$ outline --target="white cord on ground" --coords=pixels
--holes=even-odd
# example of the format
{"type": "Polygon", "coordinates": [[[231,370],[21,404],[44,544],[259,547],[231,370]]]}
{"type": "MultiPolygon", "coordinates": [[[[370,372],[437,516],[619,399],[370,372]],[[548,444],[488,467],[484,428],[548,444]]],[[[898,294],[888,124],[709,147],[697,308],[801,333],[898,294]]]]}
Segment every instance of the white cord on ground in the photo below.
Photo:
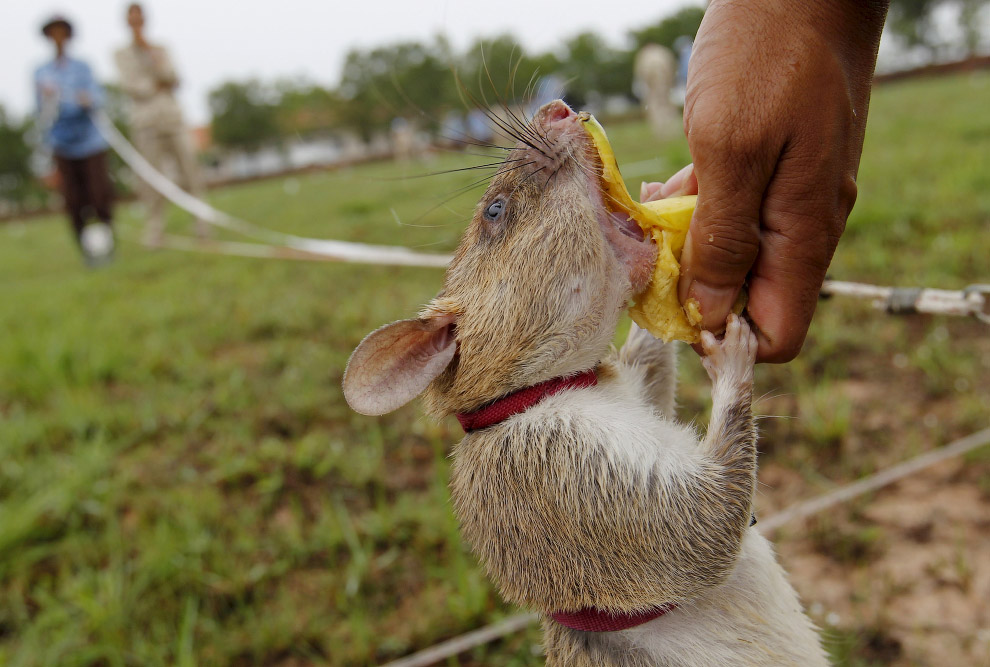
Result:
{"type": "Polygon", "coordinates": [[[435,664],[476,647],[521,630],[540,619],[538,615],[529,613],[524,613],[511,616],[503,620],[457,637],[406,657],[386,664],[382,667],[424,667],[435,664]]]}
{"type": "Polygon", "coordinates": [[[820,292],[824,296],[840,295],[873,300],[874,306],[892,314],[926,313],[931,314],[966,316],[972,316],[990,324],[990,313],[988,309],[990,298],[990,285],[973,285],[963,290],[945,290],[929,288],[910,288],[878,286],[860,283],[825,280],[820,292]]]}
{"type": "MultiPolygon", "coordinates": [[[[856,497],[879,489],[926,468],[990,444],[990,428],[986,428],[935,450],[930,451],[807,501],[791,507],[760,521],[757,525],[760,531],[764,533],[775,531],[785,524],[800,519],[806,518],[856,497]]],[[[387,664],[382,667],[427,667],[474,648],[520,630],[540,619],[536,614],[522,613],[454,638],[387,664]]]]}
{"type": "Polygon", "coordinates": [[[990,427],[971,435],[955,441],[944,447],[930,451],[846,485],[807,501],[800,503],[775,514],[757,524],[761,532],[770,533],[793,521],[810,517],[834,506],[889,485],[921,470],[941,462],[961,455],[990,443],[990,427]]]}
{"type": "Polygon", "coordinates": [[[183,190],[161,173],[142,156],[118,130],[103,111],[93,116],[96,126],[110,145],[133,171],[159,193],[181,208],[210,224],[231,230],[266,243],[345,262],[432,267],[445,267],[449,261],[449,256],[416,252],[404,247],[375,245],[331,240],[315,239],[285,234],[257,226],[220,211],[183,190]]]}

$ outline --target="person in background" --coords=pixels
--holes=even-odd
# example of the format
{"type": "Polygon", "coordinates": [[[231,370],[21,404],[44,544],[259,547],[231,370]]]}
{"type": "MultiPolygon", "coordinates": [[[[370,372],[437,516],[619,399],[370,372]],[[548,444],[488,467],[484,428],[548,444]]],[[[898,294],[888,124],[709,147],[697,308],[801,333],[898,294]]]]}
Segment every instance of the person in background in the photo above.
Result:
{"type": "Polygon", "coordinates": [[[45,145],[51,150],[55,163],[57,178],[77,241],[88,263],[92,265],[109,258],[112,245],[113,188],[108,168],[107,145],[93,121],[92,113],[103,105],[104,94],[86,62],[67,56],[67,45],[73,35],[73,25],[63,16],[54,16],[42,25],[42,34],[51,41],[55,49],[55,59],[38,67],[33,77],[38,115],[45,145]],[[91,214],[106,225],[100,234],[88,235],[84,232],[91,214]],[[91,251],[92,245],[85,240],[89,236],[100,239],[98,252],[91,251]]]}
{"type": "MultiPolygon", "coordinates": [[[[180,108],[174,94],[179,81],[167,51],[163,46],[148,42],[144,34],[145,18],[143,7],[138,3],[131,3],[126,9],[126,21],[132,32],[132,41],[115,52],[115,59],[119,74],[121,87],[131,100],[130,117],[132,135],[138,150],[158,170],[164,172],[169,162],[174,162],[179,178],[179,185],[198,198],[202,198],[202,186],[198,168],[180,108]]],[[[142,183],[141,194],[148,214],[144,242],[150,245],[160,245],[164,230],[164,198],[147,183],[142,183]]],[[[204,221],[197,219],[197,233],[202,238],[208,237],[208,227],[204,221]]]]}
{"type": "Polygon", "coordinates": [[[680,123],[679,109],[672,103],[671,95],[675,77],[676,63],[673,54],[664,46],[650,43],[643,46],[636,55],[634,62],[634,76],[633,89],[640,101],[655,137],[661,141],[669,139],[679,131],[680,123]]]}
{"type": "Polygon", "coordinates": [[[690,57],[683,124],[693,162],[664,183],[643,184],[642,200],[685,194],[699,194],[682,255],[679,294],[682,303],[691,297],[699,301],[703,328],[719,331],[745,283],[749,297],[746,310],[759,340],[758,362],[786,362],[798,355],[807,334],[825,274],[856,198],[856,177],[862,150],[877,50],[889,2],[877,0],[796,3],[789,0],[710,0],[690,57]]]}
{"type": "Polygon", "coordinates": [[[688,69],[693,45],[693,38],[683,35],[674,40],[673,50],[677,60],[677,67],[674,87],[671,93],[671,101],[677,106],[683,108],[685,100],[688,69]]]}

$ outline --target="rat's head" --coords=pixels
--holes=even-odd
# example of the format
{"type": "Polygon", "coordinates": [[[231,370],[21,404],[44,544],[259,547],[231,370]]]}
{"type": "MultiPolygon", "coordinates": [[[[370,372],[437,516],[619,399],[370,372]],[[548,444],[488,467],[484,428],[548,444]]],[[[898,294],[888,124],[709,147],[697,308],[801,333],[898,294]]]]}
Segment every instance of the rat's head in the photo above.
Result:
{"type": "Polygon", "coordinates": [[[559,99],[541,108],[529,125],[515,128],[518,141],[488,187],[446,273],[443,289],[416,319],[393,323],[369,335],[353,354],[344,379],[345,396],[352,407],[365,414],[380,414],[395,409],[425,390],[430,410],[437,414],[468,411],[516,389],[593,367],[607,351],[620,315],[629,297],[646,287],[657,250],[633,221],[611,212],[602,198],[600,157],[583,125],[586,114],[576,114],[559,99]]]}

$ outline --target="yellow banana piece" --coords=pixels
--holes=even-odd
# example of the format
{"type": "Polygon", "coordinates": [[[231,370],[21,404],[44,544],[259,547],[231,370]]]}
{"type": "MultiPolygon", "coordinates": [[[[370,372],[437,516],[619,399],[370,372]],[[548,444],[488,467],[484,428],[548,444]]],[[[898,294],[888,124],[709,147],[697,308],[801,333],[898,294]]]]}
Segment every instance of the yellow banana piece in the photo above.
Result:
{"type": "Polygon", "coordinates": [[[590,114],[584,119],[584,125],[599,152],[603,166],[602,187],[606,205],[615,212],[623,212],[636,221],[645,232],[651,234],[658,248],[658,255],[651,281],[644,292],[636,296],[629,312],[632,319],[640,326],[664,341],[678,340],[696,344],[700,339],[701,314],[696,301],[690,300],[683,309],[677,297],[677,286],[680,273],[679,260],[696,203],[697,196],[676,197],[645,203],[635,202],[629,194],[621,177],[612,148],[601,125],[590,114]]]}

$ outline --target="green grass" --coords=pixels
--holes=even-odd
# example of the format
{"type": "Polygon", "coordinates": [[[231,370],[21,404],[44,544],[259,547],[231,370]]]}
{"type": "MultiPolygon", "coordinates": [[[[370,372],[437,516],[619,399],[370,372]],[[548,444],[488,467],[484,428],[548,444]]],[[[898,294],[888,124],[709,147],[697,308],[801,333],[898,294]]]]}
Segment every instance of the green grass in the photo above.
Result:
{"type": "MultiPolygon", "coordinates": [[[[339,387],[346,358],[363,335],[384,322],[410,316],[439,289],[440,271],[249,259],[146,250],[124,242],[113,265],[95,272],[83,269],[61,216],[0,226],[0,665],[370,664],[393,658],[509,614],[459,540],[446,489],[449,446],[460,437],[456,422],[432,423],[415,404],[379,420],[357,416],[344,406],[339,387]]],[[[787,367],[761,369],[760,390],[781,394],[763,404],[801,419],[766,423],[763,446],[773,458],[809,472],[809,479],[850,477],[986,423],[990,360],[984,329],[969,321],[887,319],[861,305],[833,301],[821,307],[803,357],[787,367]],[[848,381],[887,383],[912,383],[898,389],[910,414],[937,400],[935,425],[907,424],[902,433],[865,422],[861,402],[841,395],[848,381]]],[[[834,263],[833,275],[846,279],[955,288],[990,278],[990,135],[983,110],[990,107],[990,76],[983,74],[892,85],[875,91],[860,181],[860,199],[834,263]]],[[[463,166],[463,156],[444,156],[429,165],[377,165],[298,177],[298,194],[281,179],[224,189],[210,195],[218,209],[294,234],[451,251],[481,190],[442,204],[448,194],[478,178],[474,172],[400,181],[395,177],[463,166]]],[[[688,156],[677,141],[658,153],[643,124],[608,127],[621,164],[656,158],[672,173],[688,156]]],[[[533,629],[450,664],[540,665],[533,629]]],[[[708,389],[700,367],[685,354],[684,415],[705,410],[708,389]]],[[[136,232],[134,212],[121,208],[124,229],[136,232]]],[[[172,228],[188,228],[188,217],[173,211],[172,228]]]]}

